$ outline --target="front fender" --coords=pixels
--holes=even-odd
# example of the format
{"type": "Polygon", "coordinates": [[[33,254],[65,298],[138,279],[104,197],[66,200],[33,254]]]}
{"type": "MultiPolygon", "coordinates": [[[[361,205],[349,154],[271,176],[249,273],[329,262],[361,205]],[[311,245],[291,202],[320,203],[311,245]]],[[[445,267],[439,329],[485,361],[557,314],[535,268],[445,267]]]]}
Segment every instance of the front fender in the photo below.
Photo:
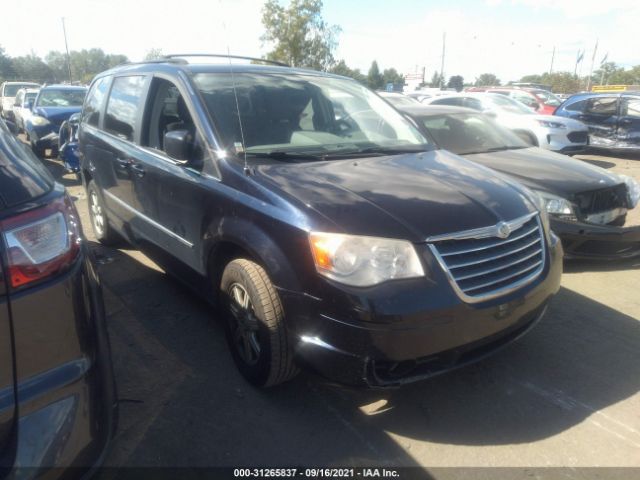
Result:
{"type": "MultiPolygon", "coordinates": [[[[268,232],[263,226],[237,217],[224,217],[208,227],[205,237],[204,250],[208,259],[214,262],[214,270],[220,270],[220,275],[224,266],[219,263],[230,258],[224,258],[224,250],[233,245],[245,251],[255,260],[265,268],[275,286],[284,289],[296,291],[301,291],[301,284],[300,279],[283,248],[299,249],[302,241],[307,242],[305,233],[291,226],[282,224],[268,232]]],[[[302,252],[307,252],[310,260],[310,254],[308,247],[302,252]]],[[[304,263],[303,255],[297,255],[300,259],[304,263]]]]}

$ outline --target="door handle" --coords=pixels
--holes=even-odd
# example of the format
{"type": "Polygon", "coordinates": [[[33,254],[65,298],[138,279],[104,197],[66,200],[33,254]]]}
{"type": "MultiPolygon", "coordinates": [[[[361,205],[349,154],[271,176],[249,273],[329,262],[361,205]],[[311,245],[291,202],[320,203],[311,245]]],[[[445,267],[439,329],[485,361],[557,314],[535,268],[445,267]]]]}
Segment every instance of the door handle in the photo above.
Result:
{"type": "Polygon", "coordinates": [[[130,164],[131,168],[138,177],[142,177],[145,175],[145,171],[143,167],[141,165],[134,163],[132,163],[130,164]]]}
{"type": "Polygon", "coordinates": [[[116,158],[116,162],[120,167],[125,168],[129,166],[131,162],[130,161],[129,159],[116,158]]]}

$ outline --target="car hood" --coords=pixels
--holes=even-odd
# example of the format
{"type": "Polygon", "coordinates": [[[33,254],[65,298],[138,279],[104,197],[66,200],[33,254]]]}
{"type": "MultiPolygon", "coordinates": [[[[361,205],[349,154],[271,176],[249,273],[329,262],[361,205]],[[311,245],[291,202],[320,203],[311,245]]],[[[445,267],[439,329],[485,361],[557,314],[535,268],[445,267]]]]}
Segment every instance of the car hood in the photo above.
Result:
{"type": "Polygon", "coordinates": [[[262,165],[256,168],[257,176],[271,184],[269,189],[277,188],[293,202],[302,202],[303,208],[313,209],[341,231],[354,234],[401,238],[420,241],[430,236],[493,225],[503,220],[511,220],[533,211],[534,207],[516,183],[495,172],[443,150],[436,150],[427,152],[370,158],[289,164],[262,165]]]}
{"type": "Polygon", "coordinates": [[[576,193],[605,188],[622,183],[617,175],[597,166],[560,154],[536,147],[466,155],[464,156],[468,159],[508,175],[530,188],[547,191],[565,197],[569,197],[576,193]]]}
{"type": "Polygon", "coordinates": [[[37,115],[47,118],[50,122],[58,124],[69,118],[73,114],[81,111],[82,107],[80,106],[73,107],[36,107],[33,112],[37,115]]]}

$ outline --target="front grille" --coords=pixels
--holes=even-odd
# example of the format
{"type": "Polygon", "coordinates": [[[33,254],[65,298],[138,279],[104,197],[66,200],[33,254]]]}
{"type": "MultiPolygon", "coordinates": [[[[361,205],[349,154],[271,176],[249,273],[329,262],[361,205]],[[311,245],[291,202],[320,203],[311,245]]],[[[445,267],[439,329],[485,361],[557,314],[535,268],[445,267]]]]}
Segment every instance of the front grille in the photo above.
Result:
{"type": "Polygon", "coordinates": [[[585,215],[608,211],[617,208],[627,208],[627,188],[625,184],[616,185],[616,186],[594,191],[584,192],[575,195],[575,201],[581,214],[585,215]]]}
{"type": "Polygon", "coordinates": [[[506,238],[499,238],[498,233],[500,225],[443,236],[428,238],[429,247],[446,273],[452,285],[460,297],[467,302],[478,302],[506,294],[534,280],[543,271],[545,259],[545,247],[541,225],[538,214],[531,214],[507,223],[512,231],[506,238]]]}
{"type": "Polygon", "coordinates": [[[570,132],[567,136],[569,140],[573,143],[586,143],[588,138],[588,132],[584,131],[573,131],[575,132],[570,132]]]}

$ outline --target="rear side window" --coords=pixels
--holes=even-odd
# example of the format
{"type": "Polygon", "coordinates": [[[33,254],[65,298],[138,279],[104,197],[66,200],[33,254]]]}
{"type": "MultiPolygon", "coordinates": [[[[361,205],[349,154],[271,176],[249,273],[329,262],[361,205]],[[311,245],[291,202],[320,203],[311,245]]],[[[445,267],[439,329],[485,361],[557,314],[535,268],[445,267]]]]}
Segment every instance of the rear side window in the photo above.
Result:
{"type": "Polygon", "coordinates": [[[82,117],[82,121],[90,125],[97,126],[99,125],[100,113],[107,90],[109,85],[110,77],[103,77],[95,82],[91,88],[87,96],[83,110],[82,117]]]}
{"type": "Polygon", "coordinates": [[[142,96],[145,80],[145,76],[130,76],[128,77],[119,77],[114,80],[107,106],[104,124],[104,129],[108,132],[113,134],[125,140],[132,141],[136,134],[137,115],[139,110],[140,100],[142,96]]]}
{"type": "Polygon", "coordinates": [[[628,116],[636,118],[640,118],[640,97],[623,97],[621,107],[621,116],[628,116]]]}
{"type": "Polygon", "coordinates": [[[586,106],[587,100],[579,100],[565,106],[563,109],[568,111],[577,112],[583,112],[586,106]]]}
{"type": "Polygon", "coordinates": [[[611,116],[616,115],[617,97],[596,97],[588,100],[586,107],[586,112],[590,114],[602,115],[611,116]]]}

